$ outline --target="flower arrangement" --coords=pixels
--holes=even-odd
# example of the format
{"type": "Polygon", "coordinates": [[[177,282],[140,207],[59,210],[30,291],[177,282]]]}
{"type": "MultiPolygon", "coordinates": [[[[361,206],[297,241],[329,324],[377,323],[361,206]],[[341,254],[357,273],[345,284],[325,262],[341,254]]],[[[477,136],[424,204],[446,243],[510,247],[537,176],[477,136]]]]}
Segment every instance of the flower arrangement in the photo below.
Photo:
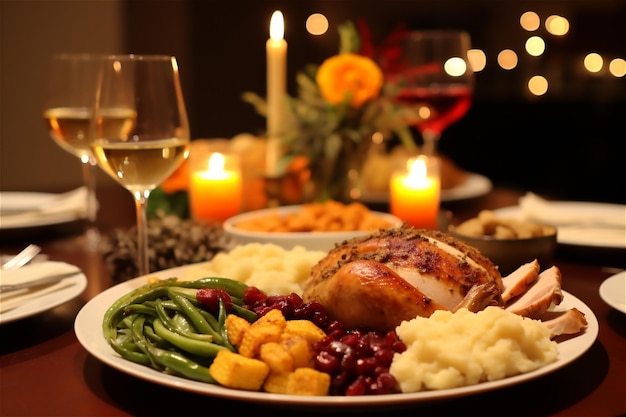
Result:
{"type": "MultiPolygon", "coordinates": [[[[298,93],[296,97],[287,96],[288,116],[282,134],[283,155],[277,169],[283,174],[293,157],[306,156],[312,179],[317,187],[312,200],[336,199],[342,201],[351,199],[345,193],[349,183],[348,172],[360,168],[366,156],[374,134],[381,134],[385,137],[395,136],[409,149],[416,149],[407,120],[415,119],[414,110],[395,101],[393,89],[385,83],[382,70],[372,58],[360,52],[360,37],[353,22],[349,21],[339,26],[340,44],[339,53],[326,59],[319,65],[310,64],[296,75],[298,93]]],[[[266,116],[266,101],[256,94],[247,91],[243,96],[244,101],[251,103],[259,114],[266,116]]]]}

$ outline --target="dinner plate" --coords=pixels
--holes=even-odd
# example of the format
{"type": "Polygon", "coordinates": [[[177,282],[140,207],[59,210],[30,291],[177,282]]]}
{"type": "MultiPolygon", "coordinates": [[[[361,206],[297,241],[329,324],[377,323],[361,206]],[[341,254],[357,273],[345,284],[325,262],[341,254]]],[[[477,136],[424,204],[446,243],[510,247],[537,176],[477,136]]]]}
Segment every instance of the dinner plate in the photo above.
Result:
{"type": "MultiPolygon", "coordinates": [[[[449,202],[474,198],[482,196],[490,192],[493,186],[491,180],[482,175],[474,173],[470,173],[463,183],[451,188],[441,190],[440,199],[443,202],[449,202]]],[[[364,191],[362,199],[364,202],[379,203],[385,203],[389,201],[389,192],[374,192],[364,191]]]]}
{"type": "Polygon", "coordinates": [[[600,296],[608,305],[621,312],[626,314],[626,271],[623,271],[608,278],[600,284],[599,292],[600,296]]]}
{"type": "MultiPolygon", "coordinates": [[[[102,322],[105,312],[118,298],[147,283],[147,276],[124,282],[106,290],[89,301],[79,312],[75,321],[75,333],[82,346],[91,354],[104,363],[120,371],[141,379],[173,388],[209,396],[219,397],[248,402],[280,404],[292,406],[347,407],[380,406],[441,400],[495,390],[534,379],[553,372],[578,358],[591,347],[597,337],[599,329],[597,319],[589,307],[572,295],[563,290],[564,298],[561,304],[554,310],[562,311],[575,307],[584,314],[588,322],[588,328],[579,335],[569,338],[558,343],[558,361],[531,372],[496,381],[485,382],[477,385],[451,389],[410,393],[367,396],[300,396],[236,390],[165,374],[148,367],[124,359],[114,352],[104,337],[102,331],[102,322]]],[[[161,278],[183,276],[186,266],[149,274],[161,278]]]]}
{"type": "Polygon", "coordinates": [[[58,198],[60,194],[50,193],[28,192],[0,192],[0,230],[9,230],[45,226],[65,223],[81,219],[85,217],[84,209],[68,207],[64,210],[47,212],[45,211],[37,212],[39,209],[44,208],[58,198]]]}
{"type": "Polygon", "coordinates": [[[70,283],[66,286],[55,291],[43,294],[24,303],[17,307],[0,314],[0,324],[4,324],[35,315],[54,308],[79,296],[85,289],[87,285],[87,278],[81,271],[75,275],[64,280],[70,283]]]}
{"type": "MultiPolygon", "coordinates": [[[[578,246],[603,248],[626,249],[626,229],[605,226],[567,225],[557,225],[557,240],[559,244],[578,246]]],[[[564,202],[550,202],[561,209],[566,210],[573,214],[579,213],[582,217],[590,213],[602,215],[602,213],[612,216],[621,214],[626,216],[624,205],[603,203],[581,202],[564,202]]],[[[511,206],[493,210],[494,213],[500,217],[524,219],[524,215],[520,206],[511,206]]]]}

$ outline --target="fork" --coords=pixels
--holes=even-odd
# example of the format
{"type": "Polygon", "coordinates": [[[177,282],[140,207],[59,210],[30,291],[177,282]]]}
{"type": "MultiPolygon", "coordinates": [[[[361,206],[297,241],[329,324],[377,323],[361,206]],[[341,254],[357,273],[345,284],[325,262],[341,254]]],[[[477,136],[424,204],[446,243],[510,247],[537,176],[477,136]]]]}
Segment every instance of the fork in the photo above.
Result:
{"type": "Polygon", "coordinates": [[[27,263],[33,259],[41,250],[39,246],[31,244],[24,249],[1,266],[1,270],[15,269],[19,268],[27,263]]]}

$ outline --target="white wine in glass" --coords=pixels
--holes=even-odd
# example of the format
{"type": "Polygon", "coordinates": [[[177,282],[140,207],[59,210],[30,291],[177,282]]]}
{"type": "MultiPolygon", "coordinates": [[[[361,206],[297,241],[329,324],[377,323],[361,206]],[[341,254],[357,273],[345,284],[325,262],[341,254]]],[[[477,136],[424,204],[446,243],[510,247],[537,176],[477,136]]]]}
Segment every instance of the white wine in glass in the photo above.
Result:
{"type": "Polygon", "coordinates": [[[95,100],[91,147],[98,164],[104,171],[132,193],[135,201],[137,214],[137,269],[140,276],[150,272],[146,207],[151,191],[172,174],[189,154],[190,140],[189,126],[175,57],[158,55],[115,55],[107,58],[104,62],[95,100]]]}
{"type": "Polygon", "coordinates": [[[96,161],[93,155],[90,144],[90,124],[92,113],[98,73],[105,56],[94,54],[58,54],[51,57],[48,75],[48,87],[43,115],[46,126],[49,130],[51,138],[63,149],[79,158],[82,163],[83,182],[87,190],[86,213],[87,222],[85,231],[86,247],[90,250],[96,250],[99,239],[99,234],[96,221],[97,215],[96,181],[95,174],[96,161]]]}

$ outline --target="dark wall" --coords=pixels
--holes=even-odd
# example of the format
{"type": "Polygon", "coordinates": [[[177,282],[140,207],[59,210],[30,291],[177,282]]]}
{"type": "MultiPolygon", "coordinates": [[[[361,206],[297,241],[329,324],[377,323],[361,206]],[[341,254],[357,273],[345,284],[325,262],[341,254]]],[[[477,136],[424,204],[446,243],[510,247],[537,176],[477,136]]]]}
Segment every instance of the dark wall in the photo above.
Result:
{"type": "Polygon", "coordinates": [[[496,184],[508,185],[558,198],[626,203],[626,78],[590,77],[579,69],[583,54],[592,51],[626,58],[626,2],[619,0],[539,0],[527,1],[477,0],[433,1],[411,0],[328,0],[142,1],[127,2],[129,52],[173,53],[179,57],[193,137],[231,137],[241,132],[262,133],[266,123],[240,96],[245,90],[265,94],[265,45],[271,13],[279,8],[285,16],[288,51],[288,90],[295,95],[295,73],[311,62],[318,63],[338,50],[336,26],[346,20],[363,18],[370,28],[374,41],[379,41],[400,22],[415,29],[449,27],[466,29],[471,33],[473,45],[488,53],[487,69],[477,73],[475,99],[469,114],[443,134],[440,149],[465,169],[487,175],[496,184]],[[544,18],[551,14],[560,14],[570,19],[571,29],[567,37],[560,39],[547,36],[543,27],[536,32],[546,36],[547,50],[541,59],[522,59],[515,70],[505,72],[494,63],[497,51],[509,47],[522,55],[523,42],[530,35],[518,26],[519,15],[526,10],[534,10],[544,18]],[[558,80],[544,97],[534,98],[525,93],[525,80],[533,73],[548,74],[558,80]],[[331,29],[322,37],[309,36],[303,27],[306,17],[315,12],[322,12],[329,18],[331,29]]]}

